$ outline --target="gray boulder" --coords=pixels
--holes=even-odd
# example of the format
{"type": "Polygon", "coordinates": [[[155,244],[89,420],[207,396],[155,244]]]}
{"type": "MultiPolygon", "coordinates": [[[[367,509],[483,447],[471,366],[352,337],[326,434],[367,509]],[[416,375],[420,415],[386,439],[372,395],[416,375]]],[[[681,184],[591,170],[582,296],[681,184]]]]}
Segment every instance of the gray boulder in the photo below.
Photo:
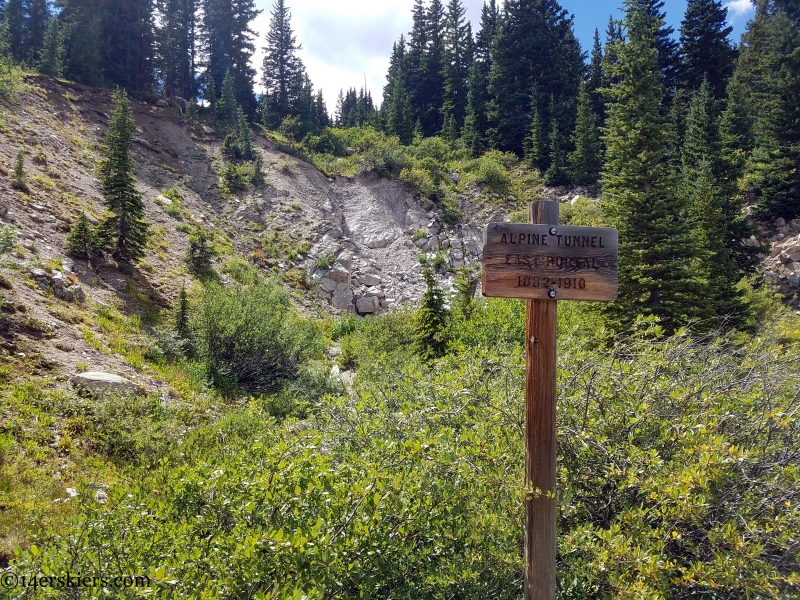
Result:
{"type": "Polygon", "coordinates": [[[359,313],[364,314],[372,314],[377,312],[380,307],[380,303],[379,299],[375,296],[370,296],[356,299],[356,308],[359,313]]]}
{"type": "Polygon", "coordinates": [[[112,374],[99,371],[87,371],[87,372],[76,374],[71,380],[74,386],[83,388],[93,393],[101,393],[105,392],[116,393],[138,393],[141,389],[139,385],[125,378],[112,374]]]}
{"type": "Polygon", "coordinates": [[[340,282],[333,294],[332,303],[334,307],[344,310],[351,309],[353,301],[353,294],[348,283],[340,282]]]}

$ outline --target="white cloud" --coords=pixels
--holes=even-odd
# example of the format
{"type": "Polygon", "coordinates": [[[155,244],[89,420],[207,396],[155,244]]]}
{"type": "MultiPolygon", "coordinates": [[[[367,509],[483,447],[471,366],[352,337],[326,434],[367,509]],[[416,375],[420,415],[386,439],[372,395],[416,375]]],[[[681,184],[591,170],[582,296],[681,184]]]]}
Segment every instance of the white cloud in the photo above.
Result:
{"type": "Polygon", "coordinates": [[[747,15],[755,9],[754,5],[751,0],[733,0],[725,5],[728,10],[730,20],[736,20],[747,15]]]}
{"type": "MultiPolygon", "coordinates": [[[[402,33],[410,29],[413,0],[296,0],[288,4],[292,15],[292,27],[302,48],[299,54],[316,89],[322,89],[328,109],[332,113],[335,109],[336,98],[340,89],[363,88],[365,80],[375,102],[380,103],[392,45],[402,33]]],[[[258,72],[255,90],[261,91],[260,83],[264,41],[269,25],[271,6],[271,0],[257,0],[257,6],[264,11],[250,26],[258,35],[253,63],[258,72]]]]}

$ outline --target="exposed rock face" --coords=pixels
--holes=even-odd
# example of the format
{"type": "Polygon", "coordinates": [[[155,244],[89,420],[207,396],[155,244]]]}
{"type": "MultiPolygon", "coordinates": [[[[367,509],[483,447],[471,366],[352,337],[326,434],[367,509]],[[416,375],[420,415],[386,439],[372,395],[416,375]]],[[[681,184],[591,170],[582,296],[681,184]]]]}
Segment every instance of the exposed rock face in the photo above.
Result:
{"type": "MultiPolygon", "coordinates": [[[[778,289],[785,299],[796,308],[800,307],[800,301],[797,297],[800,293],[800,234],[800,223],[795,219],[787,223],[782,217],[775,221],[774,226],[777,232],[769,238],[772,245],[769,255],[764,261],[764,277],[771,281],[778,289]]],[[[759,243],[753,238],[747,242],[754,245],[759,243]]]]}
{"type": "Polygon", "coordinates": [[[99,371],[88,371],[74,376],[71,380],[76,387],[81,387],[93,393],[100,393],[104,392],[115,393],[137,393],[141,390],[137,384],[129,380],[119,376],[99,371]]]}

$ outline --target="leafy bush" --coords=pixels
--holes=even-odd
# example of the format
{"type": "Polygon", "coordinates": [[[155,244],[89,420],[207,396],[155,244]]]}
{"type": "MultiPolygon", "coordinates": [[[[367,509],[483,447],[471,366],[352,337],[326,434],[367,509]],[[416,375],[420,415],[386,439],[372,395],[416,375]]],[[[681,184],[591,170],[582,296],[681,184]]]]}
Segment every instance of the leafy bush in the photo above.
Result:
{"type": "Polygon", "coordinates": [[[429,198],[435,196],[437,191],[434,183],[430,175],[427,171],[415,167],[413,168],[406,168],[401,171],[399,177],[400,181],[408,185],[418,192],[424,198],[429,198]]]}
{"type": "Polygon", "coordinates": [[[236,191],[247,189],[248,177],[248,173],[244,165],[239,165],[232,162],[227,162],[222,175],[222,189],[223,193],[231,194],[236,191]]]}
{"type": "Polygon", "coordinates": [[[238,284],[229,289],[213,284],[207,286],[194,311],[193,327],[198,346],[198,356],[206,363],[211,380],[218,386],[235,386],[252,393],[263,393],[278,390],[285,381],[295,379],[303,363],[321,351],[321,335],[315,326],[293,313],[288,294],[276,284],[261,280],[249,285],[238,284]]]}
{"type": "Polygon", "coordinates": [[[510,184],[510,179],[505,169],[500,162],[488,155],[486,155],[473,161],[467,165],[467,168],[474,173],[475,180],[497,191],[505,191],[510,184]]]}
{"type": "Polygon", "coordinates": [[[321,154],[326,154],[336,156],[342,156],[344,152],[344,146],[339,136],[335,135],[330,128],[325,128],[319,134],[315,135],[311,133],[306,134],[302,141],[302,146],[310,152],[321,154]]]}
{"type": "Polygon", "coordinates": [[[598,227],[603,227],[605,224],[600,206],[600,203],[581,196],[573,203],[565,203],[560,206],[560,220],[564,225],[598,227]]]}
{"type": "Polygon", "coordinates": [[[285,137],[296,142],[299,141],[304,131],[304,127],[301,119],[297,116],[285,116],[278,129],[278,132],[285,137]]]}
{"type": "Polygon", "coordinates": [[[0,255],[11,252],[15,248],[17,237],[17,232],[12,226],[2,226],[0,229],[0,255]]]}

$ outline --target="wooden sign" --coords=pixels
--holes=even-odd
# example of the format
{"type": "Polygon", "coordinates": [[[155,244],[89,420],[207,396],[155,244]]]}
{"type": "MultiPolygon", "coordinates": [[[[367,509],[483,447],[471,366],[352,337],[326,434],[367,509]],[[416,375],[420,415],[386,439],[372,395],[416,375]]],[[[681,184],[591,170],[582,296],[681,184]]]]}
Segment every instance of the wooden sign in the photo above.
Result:
{"type": "Polygon", "coordinates": [[[559,226],[559,203],[552,201],[539,201],[531,204],[529,214],[530,224],[489,223],[484,248],[482,292],[486,296],[526,298],[526,335],[525,472],[525,555],[524,600],[555,600],[556,592],[557,507],[556,420],[556,317],[558,300],[612,301],[617,298],[617,258],[618,236],[616,229],[566,226],[559,226]]]}
{"type": "Polygon", "coordinates": [[[564,226],[541,224],[489,223],[487,227],[483,256],[483,269],[482,292],[484,296],[518,298],[597,301],[614,301],[617,296],[617,260],[618,238],[617,230],[611,228],[564,226]]]}

